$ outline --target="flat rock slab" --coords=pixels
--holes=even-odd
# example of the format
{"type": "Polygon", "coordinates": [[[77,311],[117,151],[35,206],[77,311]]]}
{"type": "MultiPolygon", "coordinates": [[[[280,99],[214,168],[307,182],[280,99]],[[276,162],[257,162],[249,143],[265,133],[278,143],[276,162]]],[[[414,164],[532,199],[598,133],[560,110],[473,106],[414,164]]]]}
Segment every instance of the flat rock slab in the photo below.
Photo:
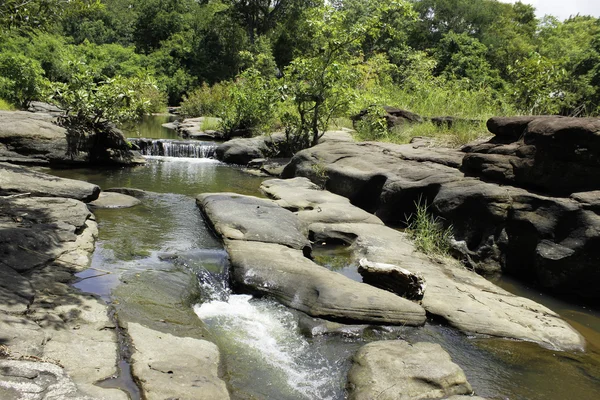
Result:
{"type": "Polygon", "coordinates": [[[26,311],[34,296],[34,291],[28,279],[24,277],[13,269],[3,264],[0,264],[0,311],[16,313],[22,313],[26,311]]]}
{"type": "Polygon", "coordinates": [[[435,263],[424,255],[417,252],[405,234],[384,226],[369,224],[313,224],[310,228],[317,240],[329,238],[338,238],[344,240],[355,238],[352,242],[356,250],[372,261],[395,264],[423,276],[427,285],[421,304],[428,312],[447,320],[449,324],[466,333],[476,333],[536,342],[547,348],[562,350],[582,350],[585,344],[583,337],[557,314],[551,310],[531,300],[514,295],[500,288],[474,272],[466,269],[456,261],[448,259],[446,263],[435,263]]]}
{"type": "Polygon", "coordinates": [[[406,341],[379,341],[370,343],[362,347],[354,356],[352,366],[348,376],[349,400],[403,400],[440,399],[448,396],[469,394],[473,392],[462,369],[452,361],[448,353],[438,344],[422,342],[411,344],[406,341]]]}
{"type": "Polygon", "coordinates": [[[280,244],[295,249],[301,250],[306,254],[310,254],[310,243],[304,233],[296,215],[271,201],[250,196],[245,196],[232,193],[218,193],[216,194],[202,194],[197,197],[197,203],[219,235],[225,239],[229,239],[280,244]]]}
{"type": "Polygon", "coordinates": [[[218,348],[208,341],[186,337],[179,337],[153,330],[136,323],[129,323],[127,329],[135,350],[132,356],[133,368],[133,374],[139,380],[144,391],[145,398],[149,400],[160,400],[176,398],[180,400],[212,400],[229,399],[229,395],[224,381],[219,378],[218,374],[220,358],[218,348]]]}
{"type": "Polygon", "coordinates": [[[134,197],[125,194],[113,192],[101,192],[97,199],[89,203],[90,207],[104,209],[129,208],[141,204],[140,200],[134,197]]]}
{"type": "Polygon", "coordinates": [[[84,182],[65,178],[61,178],[38,172],[28,168],[0,162],[0,196],[19,194],[28,194],[32,196],[47,197],[54,197],[71,198],[86,202],[97,199],[100,192],[99,186],[84,182]]]}
{"type": "MultiPolygon", "coordinates": [[[[85,204],[73,199],[38,197],[16,198],[0,198],[0,251],[3,263],[18,272],[26,271],[58,258],[70,252],[73,256],[82,251],[87,257],[93,249],[93,237],[87,237],[91,230],[85,229],[94,222],[87,220],[92,215],[85,204]],[[80,243],[84,235],[87,240],[88,244],[80,243]]],[[[87,258],[81,261],[87,265],[87,258]]]]}
{"type": "Polygon", "coordinates": [[[426,317],[423,308],[417,304],[388,292],[353,280],[318,265],[308,259],[299,251],[278,244],[249,242],[240,240],[227,240],[226,247],[230,256],[232,268],[232,278],[236,286],[243,291],[255,294],[272,296],[283,304],[306,313],[312,316],[347,322],[370,323],[394,325],[409,325],[416,326],[424,324],[426,317]]]}
{"type": "Polygon", "coordinates": [[[334,223],[351,222],[360,222],[384,225],[382,221],[376,216],[350,204],[349,199],[324,190],[306,178],[299,177],[285,180],[273,179],[262,182],[261,189],[267,195],[275,200],[277,204],[284,208],[295,211],[301,221],[306,224],[314,222],[334,223]]]}

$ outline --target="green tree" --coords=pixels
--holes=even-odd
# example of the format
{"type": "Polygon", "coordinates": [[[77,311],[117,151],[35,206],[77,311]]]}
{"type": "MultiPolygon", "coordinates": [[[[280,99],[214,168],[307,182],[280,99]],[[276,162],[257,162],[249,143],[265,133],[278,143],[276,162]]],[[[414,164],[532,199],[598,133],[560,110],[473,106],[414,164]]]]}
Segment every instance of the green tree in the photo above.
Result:
{"type": "Polygon", "coordinates": [[[0,97],[18,106],[26,109],[32,100],[37,100],[41,99],[48,85],[48,81],[43,77],[43,70],[38,62],[21,54],[2,52],[0,55],[0,97]]]}

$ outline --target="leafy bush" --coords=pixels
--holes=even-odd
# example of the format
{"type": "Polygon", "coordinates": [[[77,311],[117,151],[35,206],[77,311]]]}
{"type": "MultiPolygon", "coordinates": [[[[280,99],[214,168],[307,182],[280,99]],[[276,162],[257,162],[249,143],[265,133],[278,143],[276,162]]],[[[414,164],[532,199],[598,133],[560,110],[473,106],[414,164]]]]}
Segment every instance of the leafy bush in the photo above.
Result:
{"type": "Polygon", "coordinates": [[[186,96],[184,95],[180,110],[181,114],[187,117],[214,116],[221,115],[224,111],[225,104],[229,97],[229,85],[225,83],[217,83],[211,86],[205,83],[203,85],[196,89],[186,96]]]}
{"type": "Polygon", "coordinates": [[[44,78],[42,68],[38,62],[21,54],[9,53],[0,53],[0,98],[3,98],[16,105],[23,108],[27,108],[30,102],[34,100],[42,99],[48,87],[48,81],[44,78]]]}
{"type": "Polygon", "coordinates": [[[278,100],[280,96],[277,91],[273,82],[264,78],[259,71],[252,69],[248,69],[239,75],[237,79],[232,83],[228,85],[229,93],[229,97],[225,103],[223,108],[218,116],[222,118],[221,127],[226,137],[239,136],[251,136],[258,133],[262,130],[267,129],[273,121],[278,100]]]}
{"type": "Polygon", "coordinates": [[[14,108],[10,103],[5,100],[0,98],[0,110],[6,111],[10,111],[15,109],[14,108]]]}

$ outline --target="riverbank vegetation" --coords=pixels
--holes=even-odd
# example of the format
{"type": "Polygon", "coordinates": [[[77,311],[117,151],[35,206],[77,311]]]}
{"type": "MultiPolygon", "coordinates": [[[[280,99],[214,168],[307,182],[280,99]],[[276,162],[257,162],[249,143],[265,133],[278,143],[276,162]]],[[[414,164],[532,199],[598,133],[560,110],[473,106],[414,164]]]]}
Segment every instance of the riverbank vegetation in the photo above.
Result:
{"type": "Polygon", "coordinates": [[[492,0],[309,0],[138,0],[30,0],[6,0],[0,8],[0,100],[25,109],[31,100],[46,100],[64,107],[71,115],[86,116],[87,120],[119,120],[181,104],[183,115],[220,117],[226,135],[253,134],[276,129],[285,131],[299,149],[316,143],[324,129],[370,106],[369,118],[358,125],[360,138],[401,142],[420,135],[439,135],[450,144],[461,144],[486,131],[481,124],[492,115],[539,114],[594,116],[600,113],[600,20],[586,16],[575,16],[561,23],[553,17],[536,18],[533,7],[522,3],[508,4],[492,0]],[[408,110],[425,117],[450,116],[481,123],[438,127],[428,123],[390,129],[381,122],[383,104],[408,110]]]}

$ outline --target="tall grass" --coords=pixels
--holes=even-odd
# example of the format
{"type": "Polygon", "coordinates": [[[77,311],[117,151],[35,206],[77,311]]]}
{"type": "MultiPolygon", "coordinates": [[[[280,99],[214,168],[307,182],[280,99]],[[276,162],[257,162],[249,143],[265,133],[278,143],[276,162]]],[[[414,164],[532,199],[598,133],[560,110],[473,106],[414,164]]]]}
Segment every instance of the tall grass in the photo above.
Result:
{"type": "Polygon", "coordinates": [[[416,209],[414,213],[407,217],[407,226],[406,231],[413,240],[417,249],[422,252],[429,255],[449,255],[449,242],[453,235],[453,231],[452,226],[444,227],[441,219],[433,216],[429,211],[429,207],[425,200],[420,197],[415,203],[416,209]]]}

